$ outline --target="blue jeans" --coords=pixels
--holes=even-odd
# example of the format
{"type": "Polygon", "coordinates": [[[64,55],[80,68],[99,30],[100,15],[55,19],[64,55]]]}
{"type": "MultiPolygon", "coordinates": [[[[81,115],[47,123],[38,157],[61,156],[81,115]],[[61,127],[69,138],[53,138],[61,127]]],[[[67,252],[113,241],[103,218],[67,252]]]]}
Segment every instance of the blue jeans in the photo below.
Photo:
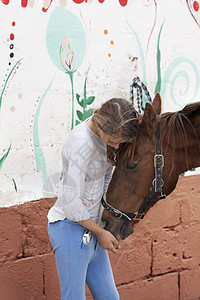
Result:
{"type": "Polygon", "coordinates": [[[92,233],[91,239],[89,243],[81,245],[83,235],[86,229],[78,223],[70,221],[67,219],[48,224],[48,232],[55,256],[61,291],[61,300],[86,300],[85,291],[85,282],[86,282],[95,300],[119,300],[119,296],[116,288],[110,263],[107,251],[100,247],[97,241],[96,235],[92,233]]]}

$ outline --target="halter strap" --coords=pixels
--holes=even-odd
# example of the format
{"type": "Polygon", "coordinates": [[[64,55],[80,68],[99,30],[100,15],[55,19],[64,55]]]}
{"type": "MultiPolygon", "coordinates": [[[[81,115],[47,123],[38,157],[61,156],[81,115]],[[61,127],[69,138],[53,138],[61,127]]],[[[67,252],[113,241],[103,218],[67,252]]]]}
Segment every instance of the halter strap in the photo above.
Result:
{"type": "Polygon", "coordinates": [[[131,221],[132,220],[138,220],[143,219],[145,214],[138,211],[139,212],[131,213],[127,212],[118,210],[113,207],[109,204],[107,203],[103,196],[102,195],[101,203],[106,210],[115,217],[121,219],[122,219],[127,222],[131,221]]]}

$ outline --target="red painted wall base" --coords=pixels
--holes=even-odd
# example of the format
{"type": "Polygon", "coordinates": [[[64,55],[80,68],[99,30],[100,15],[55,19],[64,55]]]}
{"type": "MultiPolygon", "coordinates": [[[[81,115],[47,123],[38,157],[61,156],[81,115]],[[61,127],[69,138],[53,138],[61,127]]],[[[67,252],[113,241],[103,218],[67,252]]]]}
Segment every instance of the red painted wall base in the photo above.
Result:
{"type": "MultiPolygon", "coordinates": [[[[175,191],[165,199],[157,203],[140,223],[135,226],[135,233],[122,243],[122,248],[115,254],[110,254],[114,275],[121,300],[133,299],[140,300],[153,300],[157,299],[168,300],[183,300],[199,299],[200,295],[200,248],[200,175],[188,177],[181,177],[175,191]]],[[[0,209],[0,300],[60,300],[60,292],[54,256],[49,241],[47,233],[47,212],[56,199],[44,199],[33,201],[20,205],[0,209]]],[[[86,287],[87,300],[93,299],[86,287]]]]}

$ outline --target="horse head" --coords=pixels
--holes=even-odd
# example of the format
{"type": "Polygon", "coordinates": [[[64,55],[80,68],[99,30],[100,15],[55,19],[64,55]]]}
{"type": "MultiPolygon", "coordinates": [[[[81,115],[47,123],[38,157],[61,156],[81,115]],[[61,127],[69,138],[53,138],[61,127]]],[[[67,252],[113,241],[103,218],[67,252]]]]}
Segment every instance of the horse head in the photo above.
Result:
{"type": "Polygon", "coordinates": [[[106,194],[106,199],[101,202],[106,209],[103,212],[101,220],[103,227],[111,232],[120,239],[124,239],[132,233],[134,224],[144,217],[144,213],[160,199],[169,194],[175,189],[179,176],[186,171],[200,166],[200,102],[192,103],[188,104],[181,110],[174,112],[169,112],[163,113],[160,117],[161,109],[161,99],[159,94],[157,94],[152,104],[147,103],[142,117],[134,144],[121,144],[116,162],[116,166],[106,194]],[[162,136],[157,134],[162,131],[162,136]]]}
{"type": "MultiPolygon", "coordinates": [[[[136,139],[134,144],[126,144],[121,155],[119,155],[113,175],[106,194],[106,201],[111,207],[116,208],[115,212],[122,211],[130,213],[138,211],[138,210],[145,198],[148,194],[154,178],[154,165],[155,143],[155,132],[158,121],[158,116],[161,112],[161,99],[158,93],[151,104],[147,103],[141,121],[136,139]]],[[[101,220],[102,227],[111,232],[120,239],[124,239],[132,233],[133,233],[133,224],[138,221],[133,220],[127,221],[120,217],[118,219],[106,209],[103,212],[101,220]]]]}

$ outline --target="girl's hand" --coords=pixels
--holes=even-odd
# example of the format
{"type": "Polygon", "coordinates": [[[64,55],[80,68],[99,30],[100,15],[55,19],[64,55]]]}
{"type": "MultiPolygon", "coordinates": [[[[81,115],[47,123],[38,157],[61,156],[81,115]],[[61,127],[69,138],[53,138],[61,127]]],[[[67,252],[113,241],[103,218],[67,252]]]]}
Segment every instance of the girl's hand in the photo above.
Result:
{"type": "Polygon", "coordinates": [[[108,231],[102,228],[98,225],[95,223],[93,219],[90,218],[86,220],[79,221],[79,224],[96,234],[99,245],[104,249],[112,251],[114,253],[116,253],[118,248],[120,248],[119,242],[117,240],[114,236],[113,234],[112,234],[108,231]]]}
{"type": "Polygon", "coordinates": [[[105,230],[103,228],[95,235],[97,235],[97,239],[100,246],[104,249],[112,251],[114,253],[118,252],[117,251],[120,247],[119,243],[115,237],[109,231],[105,230]]]}

